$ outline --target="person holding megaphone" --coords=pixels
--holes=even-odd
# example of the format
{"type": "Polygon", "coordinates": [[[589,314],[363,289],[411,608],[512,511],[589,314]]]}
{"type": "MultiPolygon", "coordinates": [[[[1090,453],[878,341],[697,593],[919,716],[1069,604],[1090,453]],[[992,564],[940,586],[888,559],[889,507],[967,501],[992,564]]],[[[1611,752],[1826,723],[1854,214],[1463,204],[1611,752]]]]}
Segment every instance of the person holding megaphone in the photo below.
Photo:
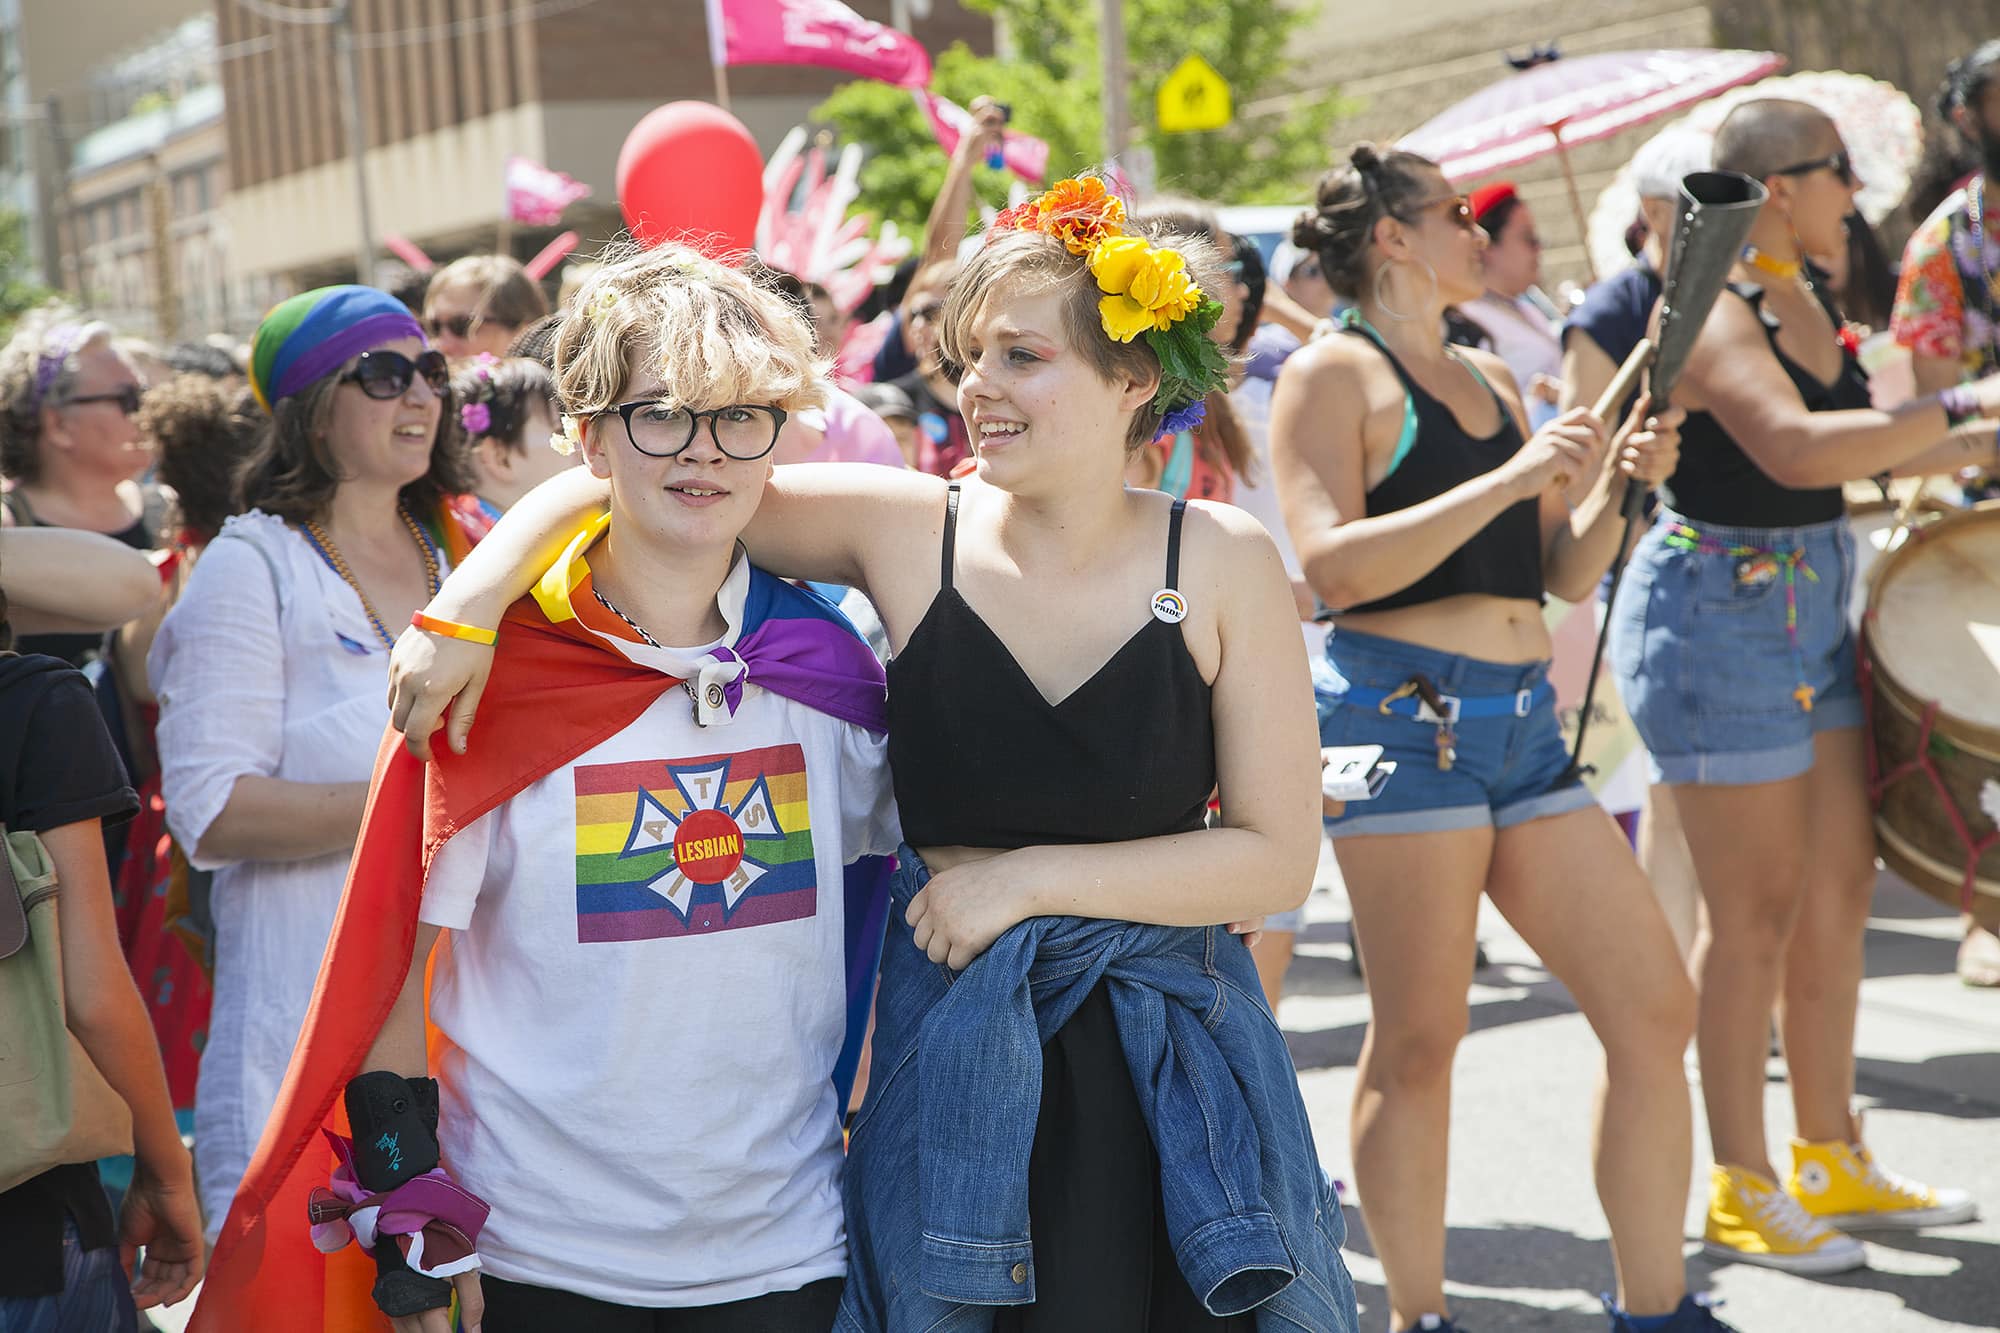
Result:
{"type": "Polygon", "coordinates": [[[1697,1042],[1714,1158],[1705,1238],[1711,1255],[1800,1273],[1833,1273],[1865,1264],[1863,1247],[1839,1228],[1927,1226],[1970,1220],[1976,1207],[1962,1191],[1939,1190],[1893,1175],[1871,1160],[1852,1112],[1854,1030],[1875,867],[1856,661],[1848,611],[1855,550],[1844,516],[1842,482],[1893,472],[1920,473],[1985,462],[1994,433],[1947,435],[1965,422],[2000,417],[2000,375],[1923,397],[1890,412],[1877,410],[1834,303],[1806,256],[1839,251],[1860,183],[1835,124],[1806,103],[1766,98],[1736,107],[1716,133],[1714,166],[1761,183],[1767,194],[1721,294],[1696,336],[1674,399],[1687,410],[1678,467],[1660,488],[1664,509],[1637,549],[1610,615],[1611,659],[1626,706],[1651,756],[1652,781],[1672,786],[1708,911],[1709,931],[1694,953],[1701,1002],[1697,1042]],[[1790,1172],[1782,1188],[1767,1156],[1763,1111],[1768,1024],[1776,1006],[1797,1120],[1790,1172]]]}
{"type": "Polygon", "coordinates": [[[1360,1060],[1352,1123],[1353,1162],[1370,1237],[1385,1270],[1391,1329],[1452,1330],[1444,1298],[1446,1161],[1453,1055],[1466,1026],[1479,898],[1486,893],[1573,994],[1607,1051],[1608,1080],[1598,1110],[1596,1171],[1618,1274],[1613,1333],[1714,1333],[1727,1327],[1688,1293],[1680,1244],[1693,1132],[1682,1058],[1696,1006],[1666,922],[1624,839],[1570,764],[1547,676],[1553,648],[1540,609],[1545,593],[1586,598],[1619,551],[1624,479],[1652,485],[1674,471],[1679,414],[1640,407],[1612,435],[1597,412],[1578,407],[1530,434],[1520,388],[1497,356],[1445,345],[1444,309],[1482,293],[1487,239],[1465,199],[1426,158],[1362,146],[1326,176],[1293,236],[1359,304],[1339,334],[1308,344],[1281,371],[1272,405],[1272,461],[1289,528],[1313,591],[1338,613],[1325,650],[1336,686],[1321,708],[1323,746],[1379,745],[1400,767],[1378,797],[1328,821],[1366,962],[1373,1013],[1360,1060]]]}

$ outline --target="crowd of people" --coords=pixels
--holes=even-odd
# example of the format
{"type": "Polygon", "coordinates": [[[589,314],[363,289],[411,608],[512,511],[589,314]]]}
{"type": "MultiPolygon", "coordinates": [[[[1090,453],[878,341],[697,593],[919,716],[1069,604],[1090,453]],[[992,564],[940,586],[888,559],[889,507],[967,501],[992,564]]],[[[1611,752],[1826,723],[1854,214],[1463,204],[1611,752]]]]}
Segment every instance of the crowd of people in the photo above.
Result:
{"type": "MultiPolygon", "coordinates": [[[[1969,1221],[1976,1202],[1879,1165],[1855,1115],[1854,1030],[1875,867],[1843,484],[1891,475],[2000,472],[2000,203],[2000,41],[1951,67],[1939,110],[1977,160],[1912,236],[1892,301],[1870,275],[1854,165],[1834,117],[1801,101],[1744,101],[1712,137],[1669,129],[1638,152],[1632,265],[1566,303],[1544,296],[1534,213],[1513,184],[1462,191],[1424,157],[1364,144],[1342,153],[1272,254],[1191,198],[1124,199],[1085,175],[971,224],[975,166],[999,141],[1005,109],[975,101],[917,254],[859,321],[816,286],[747,257],[614,245],[549,295],[510,257],[478,254],[439,268],[412,301],[360,284],[308,290],[273,307],[250,339],[149,347],[63,306],[24,317],[0,362],[0,819],[20,887],[56,883],[61,933],[27,930],[71,1049],[5,1107],[108,1105],[131,1126],[125,1161],[68,1125],[0,1150],[0,1327],[121,1330],[204,1282],[196,1328],[796,1331],[1358,1329],[1335,1167],[1355,1182],[1393,1332],[1453,1330],[1444,1256],[1451,1079],[1488,898],[1571,992],[1605,1052],[1591,1164],[1610,1231],[1613,1333],[1727,1333],[1685,1273],[1682,1221],[1696,1146],[1683,1055],[1694,1042],[1709,1136],[1708,1255],[1813,1276],[1866,1263],[1854,1231],[1969,1221]],[[1275,1014],[1324,836],[1340,866],[1371,1003],[1344,1155],[1314,1137],[1275,1014]],[[1671,399],[1594,407],[1655,316],[1682,178],[1712,168],[1757,180],[1767,195],[1671,399]],[[1629,555],[1606,616],[1609,673],[1648,750],[1651,784],[1637,852],[1585,785],[1558,722],[1545,598],[1587,603],[1629,555]],[[1368,800],[1322,796],[1320,749],[1364,746],[1396,766],[1368,800]],[[1770,1159],[1763,1071],[1775,1027],[1794,1105],[1788,1170],[1770,1159]],[[1855,355],[1871,330],[1910,349],[1916,393],[1885,402],[1855,355]],[[1628,487],[1657,496],[1636,546],[1623,514],[1628,487]]],[[[1968,921],[1961,973],[2000,986],[2000,940],[1968,921]]]]}

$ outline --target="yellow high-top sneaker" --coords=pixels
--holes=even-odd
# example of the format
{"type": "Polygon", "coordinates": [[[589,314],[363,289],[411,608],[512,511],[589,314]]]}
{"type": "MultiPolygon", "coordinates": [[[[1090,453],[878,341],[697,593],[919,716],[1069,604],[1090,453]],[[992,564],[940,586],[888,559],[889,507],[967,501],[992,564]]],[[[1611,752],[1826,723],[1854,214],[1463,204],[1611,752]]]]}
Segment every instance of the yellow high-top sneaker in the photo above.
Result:
{"type": "Polygon", "coordinates": [[[1977,1205],[1966,1191],[1954,1189],[1939,1190],[1899,1176],[1878,1165],[1863,1145],[1838,1142],[1792,1141],[1793,1166],[1786,1188],[1806,1211],[1829,1227],[1861,1229],[1872,1228],[1912,1229],[1968,1222],[1977,1216],[1977,1205]]]}
{"type": "Polygon", "coordinates": [[[1762,1266],[1805,1275],[1831,1274],[1865,1266],[1866,1260],[1863,1244],[1810,1215],[1774,1182],[1754,1172],[1718,1164],[1712,1167],[1710,1200],[1704,1237],[1706,1253],[1713,1258],[1762,1266]]]}

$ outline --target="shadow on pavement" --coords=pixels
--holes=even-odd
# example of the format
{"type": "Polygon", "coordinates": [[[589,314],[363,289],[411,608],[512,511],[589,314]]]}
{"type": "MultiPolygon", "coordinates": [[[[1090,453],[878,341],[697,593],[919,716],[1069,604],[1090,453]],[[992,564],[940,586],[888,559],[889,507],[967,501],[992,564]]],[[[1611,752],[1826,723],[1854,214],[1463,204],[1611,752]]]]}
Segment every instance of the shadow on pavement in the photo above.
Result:
{"type": "Polygon", "coordinates": [[[1900,975],[1952,975],[1955,971],[1959,940],[1955,937],[1947,939],[1896,930],[1885,930],[1871,927],[1865,934],[1865,976],[1869,979],[1900,975]]]}
{"type": "Polygon", "coordinates": [[[1915,1063],[1863,1057],[1856,1060],[1856,1090],[1882,1107],[1969,1119],[2000,1119],[2000,1102],[1993,1099],[1991,1090],[2000,1088],[2000,1052],[1984,1051],[1939,1055],[1915,1063]]]}
{"type": "MultiPolygon", "coordinates": [[[[2000,1243],[1954,1239],[1948,1230],[1930,1233],[1858,1232],[1871,1246],[1958,1261],[1958,1271],[1943,1275],[1902,1274],[1869,1269],[1811,1280],[1828,1285],[1885,1293],[1899,1298],[1908,1310],[1945,1322],[1992,1328],[2000,1298],[2000,1243]]],[[[1690,1263],[1690,1279],[1698,1285],[1721,1266],[1698,1257],[1690,1263]]]]}
{"type": "MultiPolygon", "coordinates": [[[[1494,1288],[1535,1288],[1567,1293],[1591,1288],[1583,1274],[1600,1274],[1603,1288],[1612,1286],[1609,1244],[1538,1225],[1495,1227],[1450,1227],[1447,1231],[1447,1277],[1454,1284],[1494,1288]]],[[[1605,1333],[1607,1318],[1598,1310],[1555,1310],[1500,1298],[1456,1295],[1451,1300],[1453,1318],[1482,1333],[1605,1333]]],[[[1355,1288],[1364,1312],[1361,1323],[1364,1333],[1384,1328],[1388,1311],[1385,1287],[1356,1280],[1355,1288]]],[[[1358,1208],[1347,1207],[1347,1252],[1374,1257],[1358,1208]]],[[[1698,1290],[1705,1286],[1691,1274],[1698,1290]]]]}
{"type": "MultiPolygon", "coordinates": [[[[1527,993],[1480,1001],[1471,1006],[1468,1036],[1512,1024],[1575,1014],[1575,1006],[1559,983],[1549,979],[1542,983],[1520,980],[1496,983],[1527,987],[1527,993]]],[[[1301,1072],[1327,1068],[1352,1067],[1357,1063],[1366,1029],[1365,1022],[1309,1030],[1287,1029],[1283,1033],[1296,1069],[1301,1072]]]]}

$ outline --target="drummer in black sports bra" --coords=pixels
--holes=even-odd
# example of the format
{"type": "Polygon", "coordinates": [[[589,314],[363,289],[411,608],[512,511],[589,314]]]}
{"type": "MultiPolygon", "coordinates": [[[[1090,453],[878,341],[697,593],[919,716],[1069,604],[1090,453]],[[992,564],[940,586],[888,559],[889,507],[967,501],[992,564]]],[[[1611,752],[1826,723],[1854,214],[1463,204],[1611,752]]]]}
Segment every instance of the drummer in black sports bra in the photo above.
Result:
{"type": "Polygon", "coordinates": [[[1426,158],[1362,146],[1321,182],[1316,210],[1300,217],[1293,236],[1360,305],[1345,329],[1306,346],[1284,366],[1273,398],[1272,441],[1276,482],[1308,581],[1337,615],[1326,647],[1323,743],[1380,745],[1400,765],[1380,796],[1328,821],[1365,959],[1372,1009],[1359,1067],[1351,1124],[1354,1168],[1370,1238],[1385,1270],[1391,1330],[1452,1330],[1444,1297],[1446,1162],[1453,1056],[1467,1025],[1479,897],[1486,893],[1572,993],[1605,1047],[1609,1076],[1598,1108],[1597,1178],[1619,1281],[1613,1333],[1713,1333],[1726,1327],[1688,1295],[1680,1245],[1692,1136],[1681,1054],[1693,1024],[1695,1001],[1666,923],[1622,835],[1569,767],[1547,674],[1552,648],[1541,610],[1544,591],[1583,601],[1611,562],[1623,528],[1616,499],[1628,474],[1655,481],[1673,466],[1677,414],[1627,423],[1610,449],[1595,416],[1577,408],[1528,437],[1519,390],[1497,356],[1444,343],[1443,310],[1482,291],[1486,241],[1464,198],[1426,158]]]}
{"type": "MultiPolygon", "coordinates": [[[[1322,1200],[1314,1222],[1332,1241],[1288,1234],[1301,1281],[1324,1293],[1328,1333],[1353,1333],[1353,1295],[1336,1253],[1341,1215],[1320,1175],[1283,1038],[1264,1005],[1247,948],[1216,927],[1297,906],[1311,889],[1320,813],[1309,679],[1284,566],[1262,526],[1239,510],[1124,487],[1126,457],[1176,420],[1163,412],[1161,359],[1129,308],[1115,338],[1105,310],[1147,265],[1162,328],[1201,309],[1184,288],[1224,280],[1218,259],[1199,241],[1121,247],[1093,274],[1092,231],[1119,220],[1094,180],[1055,188],[1046,221],[1070,226],[1077,245],[1044,231],[997,232],[955,280],[942,315],[944,349],[960,371],[959,404],[974,432],[978,469],[955,488],[923,475],[838,465],[777,468],[744,540],[754,562],[780,575],[862,587],[880,612],[891,641],[891,759],[914,870],[931,876],[891,932],[881,993],[892,994],[897,967],[973,969],[998,936],[1032,917],[1070,917],[1203,929],[1215,1003],[1253,1031],[1262,1071],[1296,1112],[1256,1128],[1299,1166],[1289,1186],[1322,1200]],[[1220,787],[1221,828],[1202,827],[1208,795],[1220,787]]],[[[1178,1168],[1156,1155],[1101,982],[1047,1044],[1027,1192],[1034,1256],[1018,1270],[997,1327],[1039,1333],[1164,1333],[1302,1326],[1247,1311],[1218,1316],[1192,1290],[1169,1243],[1160,1194],[1178,1168]]],[[[490,625],[523,590],[533,553],[602,502],[602,488],[574,471],[527,496],[477,549],[427,610],[462,623],[490,625]]],[[[447,741],[460,747],[490,654],[472,645],[413,632],[400,645],[393,700],[397,721],[420,754],[454,696],[447,741]]],[[[893,1333],[912,1327],[919,1273],[869,1273],[903,1294],[884,1321],[893,1333]]],[[[878,1046],[868,1098],[915,1069],[890,1067],[878,1046]]],[[[841,1327],[874,1329],[873,1316],[850,1298],[841,1327]]],[[[872,1186],[849,1184],[851,1237],[871,1229],[852,1210],[872,1186]]],[[[876,1128],[862,1111],[850,1172],[876,1128]]],[[[922,1143],[923,1153],[960,1151],[961,1145],[922,1143]]]]}
{"type": "Polygon", "coordinates": [[[1974,1205],[1963,1191],[1935,1190],[1875,1166],[1853,1117],[1853,1046],[1864,933],[1877,874],[1849,609],[1854,561],[1841,484],[1880,473],[1948,470],[1992,457],[2000,376],[1878,411],[1835,308],[1806,258],[1839,250],[1860,182],[1834,123],[1807,104],[1767,98],[1734,108],[1715,138],[1714,165],[1761,180],[1769,193],[1730,281],[1699,333],[1675,397],[1689,411],[1678,469],[1660,490],[1664,512],[1638,547],[1611,614],[1611,658],[1626,706],[1650,752],[1653,782],[1671,785],[1708,912],[1708,935],[1694,957],[1701,995],[1697,1045],[1713,1155],[1705,1240],[1713,1257],[1806,1273],[1827,1273],[1865,1263],[1862,1245],[1839,1228],[1930,1225],[1969,1219],[1974,1205]],[[1769,1017],[1777,1005],[1796,1121],[1789,1172],[1781,1177],[1769,1161],[1764,1114],[1769,1017]],[[1980,429],[1946,432],[1985,417],[1980,429]]]}

